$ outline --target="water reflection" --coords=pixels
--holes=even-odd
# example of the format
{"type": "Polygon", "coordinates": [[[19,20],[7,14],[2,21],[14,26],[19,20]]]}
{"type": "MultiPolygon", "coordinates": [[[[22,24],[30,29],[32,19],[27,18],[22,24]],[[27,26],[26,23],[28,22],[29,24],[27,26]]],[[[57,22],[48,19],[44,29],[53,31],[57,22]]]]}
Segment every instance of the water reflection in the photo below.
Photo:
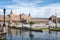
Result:
{"type": "Polygon", "coordinates": [[[60,35],[60,32],[56,31],[49,31],[49,34],[50,40],[54,39],[52,40],[60,40],[60,37],[59,39],[60,35]],[[59,35],[59,36],[58,36],[58,35],[59,35]]]}
{"type": "Polygon", "coordinates": [[[60,32],[53,31],[47,32],[42,32],[44,33],[39,32],[27,31],[15,29],[10,29],[9,27],[8,31],[9,30],[6,35],[6,40],[60,40],[60,32]]]}
{"type": "Polygon", "coordinates": [[[29,34],[30,40],[33,40],[34,34],[33,36],[32,31],[29,31],[29,34]]]}

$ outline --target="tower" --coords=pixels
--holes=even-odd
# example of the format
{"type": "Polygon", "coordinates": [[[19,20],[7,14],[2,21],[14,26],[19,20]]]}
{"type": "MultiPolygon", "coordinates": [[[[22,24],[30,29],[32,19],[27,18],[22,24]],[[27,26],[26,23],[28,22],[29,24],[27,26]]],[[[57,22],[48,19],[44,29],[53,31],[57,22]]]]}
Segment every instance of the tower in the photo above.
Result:
{"type": "Polygon", "coordinates": [[[21,13],[20,15],[20,20],[21,18],[21,13]]]}
{"type": "Polygon", "coordinates": [[[11,10],[10,14],[13,14],[13,11],[11,10]]]}
{"type": "Polygon", "coordinates": [[[28,16],[32,16],[30,14],[30,12],[28,16]]]}
{"type": "Polygon", "coordinates": [[[9,17],[10,19],[10,24],[12,24],[14,19],[14,15],[12,10],[11,9],[9,17]]]}

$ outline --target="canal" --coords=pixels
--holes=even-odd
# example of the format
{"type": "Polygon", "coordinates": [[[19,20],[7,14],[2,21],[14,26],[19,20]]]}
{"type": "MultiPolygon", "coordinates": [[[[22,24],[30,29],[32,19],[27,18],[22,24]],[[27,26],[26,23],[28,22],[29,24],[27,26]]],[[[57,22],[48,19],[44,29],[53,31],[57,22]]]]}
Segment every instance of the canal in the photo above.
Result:
{"type": "Polygon", "coordinates": [[[53,31],[47,32],[49,31],[45,32],[40,32],[30,31],[26,31],[22,30],[14,29],[9,28],[7,33],[5,37],[6,39],[7,40],[60,40],[60,32],[53,31]]]}
{"type": "MultiPolygon", "coordinates": [[[[1,32],[0,32],[0,40],[60,40],[60,31],[44,31],[45,32],[27,31],[27,30],[23,30],[19,28],[19,29],[13,29],[13,28],[9,28],[7,29],[7,33],[5,33],[6,32],[5,27],[6,25],[5,25],[5,21],[8,22],[9,21],[9,25],[10,25],[10,23],[15,22],[15,19],[14,18],[16,17],[15,15],[12,14],[13,13],[11,9],[11,14],[9,15],[9,18],[10,18],[9,20],[5,20],[5,12],[6,12],[6,9],[4,7],[3,12],[4,12],[4,18],[2,19],[3,20],[3,25],[2,27],[1,30],[0,30],[1,32]],[[9,20],[11,20],[10,22],[9,20]],[[5,36],[3,37],[3,36],[5,36]],[[13,20],[14,19],[14,20],[13,20]],[[4,29],[4,30],[3,30],[4,29]],[[3,39],[4,38],[4,39],[3,39]]],[[[50,27],[50,26],[58,26],[57,23],[58,21],[57,21],[57,14],[56,17],[55,16],[52,16],[54,20],[51,19],[50,17],[49,20],[53,21],[53,23],[52,22],[48,23],[49,25],[47,25],[44,23],[44,24],[40,24],[38,25],[38,29],[39,27],[42,27],[42,26],[45,27],[45,26],[48,27],[49,26],[50,27]],[[56,22],[56,24],[55,23],[56,22]],[[56,19],[56,20],[55,19],[56,19]],[[54,25],[53,24],[54,24],[54,25]]],[[[21,22],[23,24],[26,23],[26,17],[29,19],[31,19],[31,17],[27,16],[24,14],[22,16],[19,16],[23,18],[20,18],[20,21],[19,22],[21,22]],[[25,17],[26,16],[26,17],[25,17]],[[22,19],[22,20],[21,20],[22,19]]],[[[28,26],[27,25],[25,25],[25,28],[27,26],[27,27],[30,27],[34,23],[31,21],[31,22],[29,22],[30,20],[28,20],[29,23],[28,23],[29,25],[28,26]]],[[[17,20],[19,18],[17,15],[18,18],[16,19],[16,24],[17,24],[18,21],[17,20]]],[[[33,27],[36,27],[37,24],[33,25],[33,27]]],[[[16,27],[20,27],[20,24],[18,26],[16,25],[16,27]]],[[[38,22],[40,19],[38,19],[38,22]]],[[[22,25],[21,27],[23,27],[22,25]]],[[[23,3],[23,0],[22,3],[23,3]]],[[[48,3],[49,3],[49,0],[48,3]]],[[[0,21],[2,21],[0,20],[0,21]]],[[[60,25],[59,26],[60,27],[60,25]]],[[[2,1],[1,1],[2,2],[2,1]]],[[[24,1],[25,2],[25,1],[24,1]]],[[[53,1],[52,1],[53,2],[53,1]]],[[[4,2],[5,3],[5,2],[4,2]]],[[[16,3],[16,2],[15,2],[16,3]]],[[[57,3],[58,3],[58,2],[57,3]]],[[[15,25],[15,24],[14,25],[15,25]]],[[[1,26],[1,25],[0,26],[1,26]]],[[[31,29],[31,28],[30,28],[31,29]]]]}

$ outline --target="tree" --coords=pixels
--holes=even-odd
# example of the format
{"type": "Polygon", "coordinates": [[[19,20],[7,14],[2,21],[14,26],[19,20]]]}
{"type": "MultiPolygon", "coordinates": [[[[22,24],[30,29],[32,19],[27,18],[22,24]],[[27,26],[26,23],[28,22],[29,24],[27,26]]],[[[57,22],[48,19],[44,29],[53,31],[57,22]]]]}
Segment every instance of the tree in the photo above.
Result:
{"type": "Polygon", "coordinates": [[[27,20],[21,19],[22,26],[23,28],[23,23],[27,22],[25,21],[27,20]]]}
{"type": "MultiPolygon", "coordinates": [[[[34,34],[33,36],[32,31],[30,31],[30,34],[29,35],[31,40],[33,40],[34,34]]],[[[35,23],[32,21],[29,22],[30,26],[30,30],[32,29],[32,25],[35,23]]]]}
{"type": "Polygon", "coordinates": [[[30,29],[32,29],[32,25],[35,23],[32,21],[28,24],[30,24],[30,29]]]}

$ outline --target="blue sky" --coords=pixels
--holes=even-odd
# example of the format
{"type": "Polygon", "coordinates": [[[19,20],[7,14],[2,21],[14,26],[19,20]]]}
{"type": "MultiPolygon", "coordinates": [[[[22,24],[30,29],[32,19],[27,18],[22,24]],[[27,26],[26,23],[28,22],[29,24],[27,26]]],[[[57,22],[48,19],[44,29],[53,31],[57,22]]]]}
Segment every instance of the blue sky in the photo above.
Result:
{"type": "Polygon", "coordinates": [[[41,17],[44,18],[48,17],[48,19],[51,15],[55,15],[56,12],[57,14],[57,16],[60,17],[60,0],[0,0],[0,14],[3,14],[3,9],[6,8],[6,14],[10,14],[10,11],[13,10],[13,13],[16,14],[20,14],[24,13],[28,15],[30,13],[32,17],[39,17],[37,18],[41,17]]]}

